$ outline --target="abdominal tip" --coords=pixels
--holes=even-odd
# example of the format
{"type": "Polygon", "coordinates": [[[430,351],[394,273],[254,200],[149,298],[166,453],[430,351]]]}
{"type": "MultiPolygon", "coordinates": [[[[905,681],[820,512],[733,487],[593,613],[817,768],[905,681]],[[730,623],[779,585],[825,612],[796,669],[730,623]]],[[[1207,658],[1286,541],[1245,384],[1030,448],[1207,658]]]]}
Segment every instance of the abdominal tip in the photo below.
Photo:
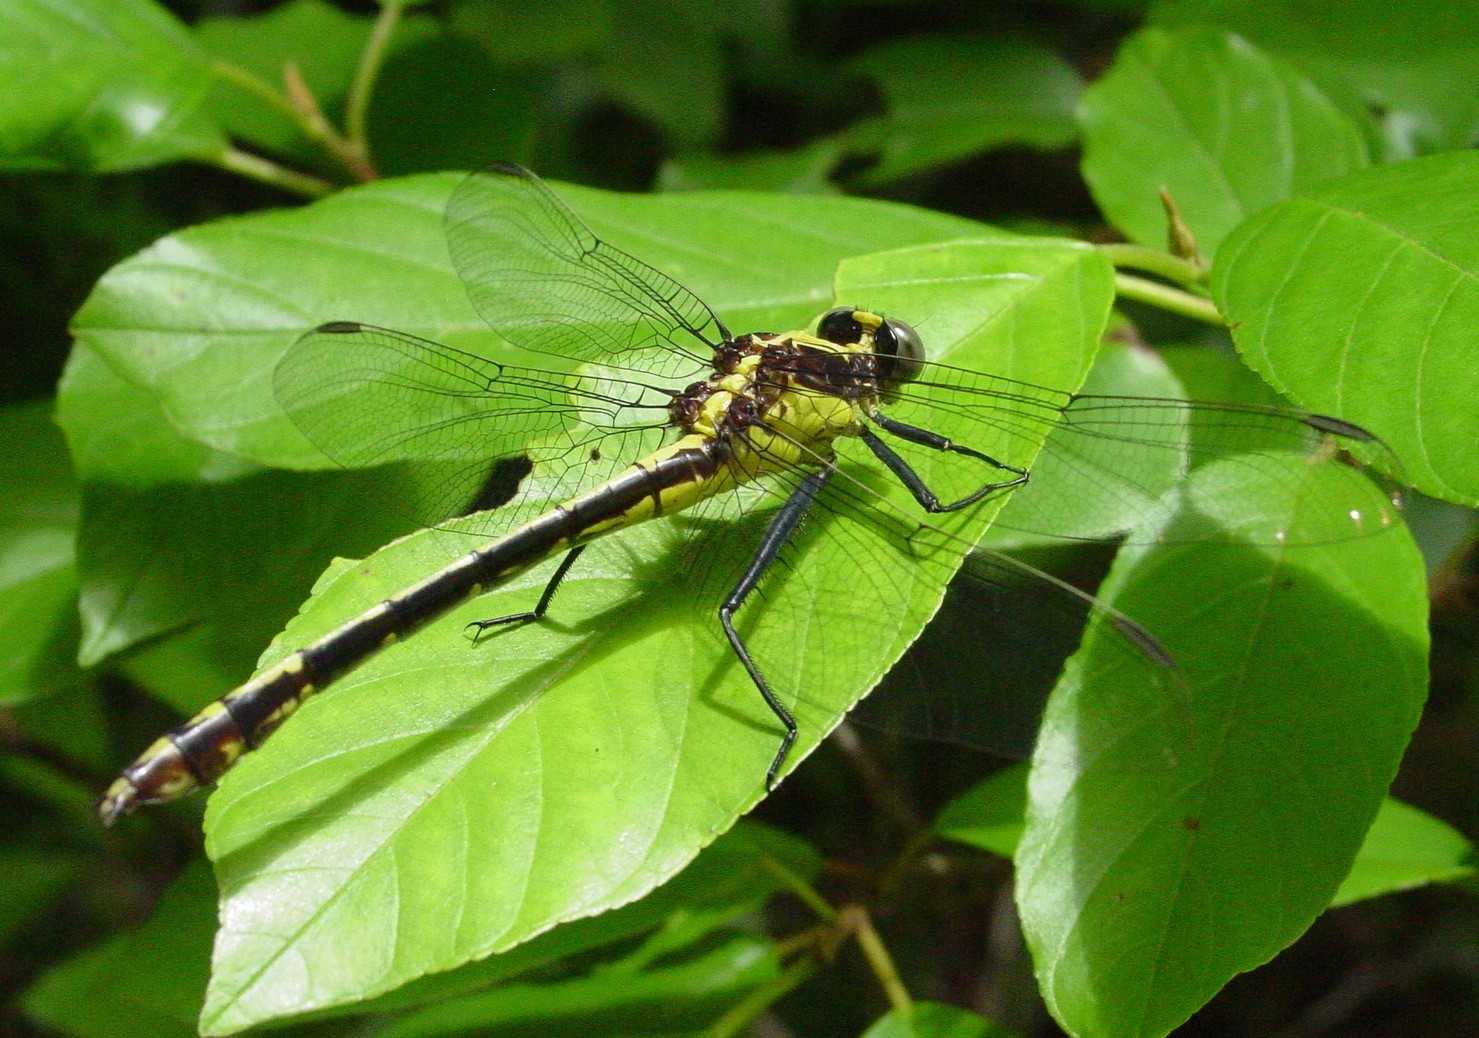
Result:
{"type": "Polygon", "coordinates": [[[134,811],[139,805],[136,791],[131,783],[125,778],[119,778],[110,787],[100,802],[98,809],[102,824],[106,827],[111,827],[121,817],[134,811]]]}

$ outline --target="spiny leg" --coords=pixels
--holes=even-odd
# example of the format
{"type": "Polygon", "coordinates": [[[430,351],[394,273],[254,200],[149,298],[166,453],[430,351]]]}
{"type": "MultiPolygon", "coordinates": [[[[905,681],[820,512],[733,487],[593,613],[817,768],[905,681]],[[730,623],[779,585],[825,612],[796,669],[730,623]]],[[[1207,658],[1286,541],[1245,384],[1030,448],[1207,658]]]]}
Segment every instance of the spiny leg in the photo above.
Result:
{"type": "Polygon", "coordinates": [[[766,791],[773,789],[778,775],[798,734],[798,727],[793,716],[774,694],[759,671],[732,622],[733,616],[756,587],[798,526],[835,470],[835,460],[821,470],[807,476],[794,490],[772,520],[748,568],[718,609],[720,621],[731,646],[767,704],[785,729],[781,744],[767,772],[766,791]]]}
{"type": "Polygon", "coordinates": [[[1014,474],[1013,479],[987,483],[970,495],[948,504],[942,504],[936,495],[904,459],[865,426],[861,429],[860,436],[871,450],[900,480],[927,512],[936,513],[955,511],[976,503],[992,493],[1024,484],[1029,480],[1028,470],[1009,465],[981,452],[954,443],[944,436],[903,423],[876,413],[870,417],[882,428],[908,441],[937,450],[962,454],[973,457],[1001,470],[1014,474]]]}
{"type": "Polygon", "coordinates": [[[538,620],[544,616],[556,591],[575,562],[588,545],[580,545],[571,549],[565,556],[546,585],[534,609],[504,616],[469,623],[464,630],[475,630],[474,641],[488,628],[538,620]]]}

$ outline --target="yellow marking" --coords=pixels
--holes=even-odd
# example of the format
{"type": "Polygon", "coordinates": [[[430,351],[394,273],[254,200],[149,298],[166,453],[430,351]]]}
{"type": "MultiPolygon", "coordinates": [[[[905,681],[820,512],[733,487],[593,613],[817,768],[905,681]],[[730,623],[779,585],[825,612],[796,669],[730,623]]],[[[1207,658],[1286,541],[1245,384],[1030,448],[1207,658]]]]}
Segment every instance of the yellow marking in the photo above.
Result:
{"type": "Polygon", "coordinates": [[[316,686],[310,683],[304,686],[299,690],[298,697],[289,701],[293,704],[292,709],[296,709],[298,701],[298,699],[312,695],[316,692],[316,686]]]}
{"type": "Polygon", "coordinates": [[[383,646],[388,646],[393,644],[398,641],[398,634],[395,632],[390,632],[382,639],[380,644],[383,646]]]}
{"type": "Polygon", "coordinates": [[[141,762],[171,753],[179,757],[178,749],[170,737],[166,735],[160,737],[150,744],[137,760],[141,762]]]}
{"type": "MultiPolygon", "coordinates": [[[[301,653],[296,653],[283,660],[278,669],[280,673],[291,674],[297,674],[302,672],[304,668],[304,661],[301,653]]],[[[376,608],[383,608],[383,603],[376,608]]]]}
{"type": "MultiPolygon", "coordinates": [[[[203,723],[217,715],[226,712],[224,699],[213,702],[202,709],[189,720],[187,727],[193,727],[203,723]]],[[[233,697],[228,695],[226,699],[233,697]]]]}
{"type": "Polygon", "coordinates": [[[225,741],[218,746],[217,751],[223,762],[219,770],[223,771],[231,766],[246,750],[246,744],[244,740],[238,739],[231,739],[225,741]]]}
{"type": "Polygon", "coordinates": [[[469,598],[474,598],[480,596],[484,590],[484,585],[481,583],[474,583],[469,590],[468,595],[469,598]]]}
{"type": "Polygon", "coordinates": [[[853,310],[853,318],[867,331],[872,332],[876,332],[883,322],[882,316],[860,310],[853,310]]]}
{"type": "Polygon", "coordinates": [[[148,802],[157,802],[175,799],[195,790],[199,784],[182,766],[180,771],[166,780],[155,785],[148,795],[148,802]]]}

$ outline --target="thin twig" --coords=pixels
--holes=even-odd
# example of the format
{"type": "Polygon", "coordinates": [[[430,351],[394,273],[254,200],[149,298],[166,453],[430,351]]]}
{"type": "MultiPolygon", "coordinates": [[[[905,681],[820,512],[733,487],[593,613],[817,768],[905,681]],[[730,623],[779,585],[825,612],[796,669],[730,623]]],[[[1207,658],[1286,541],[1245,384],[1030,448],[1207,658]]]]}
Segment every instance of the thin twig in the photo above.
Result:
{"type": "Polygon", "coordinates": [[[295,108],[287,96],[248,70],[232,63],[218,59],[211,64],[211,71],[215,76],[248,93],[272,107],[291,120],[304,134],[313,139],[314,128],[306,124],[301,113],[295,108]]]}
{"type": "Polygon", "coordinates": [[[333,193],[338,189],[328,181],[292,170],[262,157],[229,146],[221,152],[207,160],[218,167],[301,196],[310,199],[316,199],[333,193]]]}
{"type": "Polygon", "coordinates": [[[1211,301],[1176,288],[1131,275],[1115,272],[1115,287],[1118,294],[1126,298],[1149,304],[1209,324],[1225,326],[1226,321],[1211,301]]]}
{"type": "Polygon", "coordinates": [[[346,101],[345,116],[345,135],[350,145],[358,150],[368,162],[369,154],[367,129],[369,104],[391,40],[403,10],[403,0],[381,0],[381,7],[364,50],[346,101]]]}
{"type": "Polygon", "coordinates": [[[848,905],[842,913],[852,927],[859,945],[893,1008],[906,1016],[912,1013],[913,1003],[883,942],[876,930],[866,909],[860,905],[848,905]]]}
{"type": "Polygon", "coordinates": [[[1206,280],[1208,269],[1194,262],[1175,256],[1163,250],[1139,245],[1124,243],[1113,243],[1096,246],[1097,250],[1103,254],[1117,267],[1127,267],[1156,274],[1169,280],[1185,285],[1196,285],[1206,280]]]}
{"type": "Polygon", "coordinates": [[[766,983],[754,989],[717,1020],[706,1032],[708,1038],[732,1038],[750,1025],[773,1004],[815,974],[819,966],[814,959],[807,957],[795,960],[781,973],[766,983]]]}
{"type": "Polygon", "coordinates": [[[839,912],[807,881],[792,870],[782,862],[768,854],[761,853],[758,860],[761,866],[778,878],[784,886],[792,892],[820,918],[829,922],[835,922],[839,917],[839,912]]]}

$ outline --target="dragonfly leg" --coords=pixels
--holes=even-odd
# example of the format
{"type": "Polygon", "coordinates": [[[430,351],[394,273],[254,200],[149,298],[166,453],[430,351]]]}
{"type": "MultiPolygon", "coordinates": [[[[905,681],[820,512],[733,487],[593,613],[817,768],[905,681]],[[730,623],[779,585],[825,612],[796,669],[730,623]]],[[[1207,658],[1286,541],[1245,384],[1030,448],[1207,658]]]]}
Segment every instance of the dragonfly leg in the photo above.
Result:
{"type": "Polygon", "coordinates": [[[775,695],[753,661],[743,641],[731,622],[733,616],[761,580],[814,502],[836,467],[834,462],[823,469],[807,476],[795,489],[771,521],[757,551],[745,573],[730,592],[719,608],[719,618],[728,641],[768,706],[785,728],[785,734],[766,774],[766,790],[773,789],[779,772],[799,731],[794,717],[775,695]]]}
{"type": "Polygon", "coordinates": [[[1025,484],[1030,477],[1027,470],[1006,464],[988,455],[954,443],[946,437],[897,421],[875,413],[872,418],[881,427],[903,439],[937,450],[962,454],[978,459],[1000,470],[1014,474],[1011,479],[986,483],[976,491],[954,502],[942,504],[936,495],[906,461],[875,434],[864,426],[859,435],[871,450],[900,480],[927,512],[938,513],[958,510],[976,503],[992,493],[1025,484]]]}
{"type": "Polygon", "coordinates": [[[565,556],[548,582],[535,607],[531,610],[485,620],[470,622],[465,630],[476,630],[474,642],[482,632],[494,627],[539,620],[544,616],[558,588],[575,562],[588,545],[580,545],[571,549],[565,556]]]}

